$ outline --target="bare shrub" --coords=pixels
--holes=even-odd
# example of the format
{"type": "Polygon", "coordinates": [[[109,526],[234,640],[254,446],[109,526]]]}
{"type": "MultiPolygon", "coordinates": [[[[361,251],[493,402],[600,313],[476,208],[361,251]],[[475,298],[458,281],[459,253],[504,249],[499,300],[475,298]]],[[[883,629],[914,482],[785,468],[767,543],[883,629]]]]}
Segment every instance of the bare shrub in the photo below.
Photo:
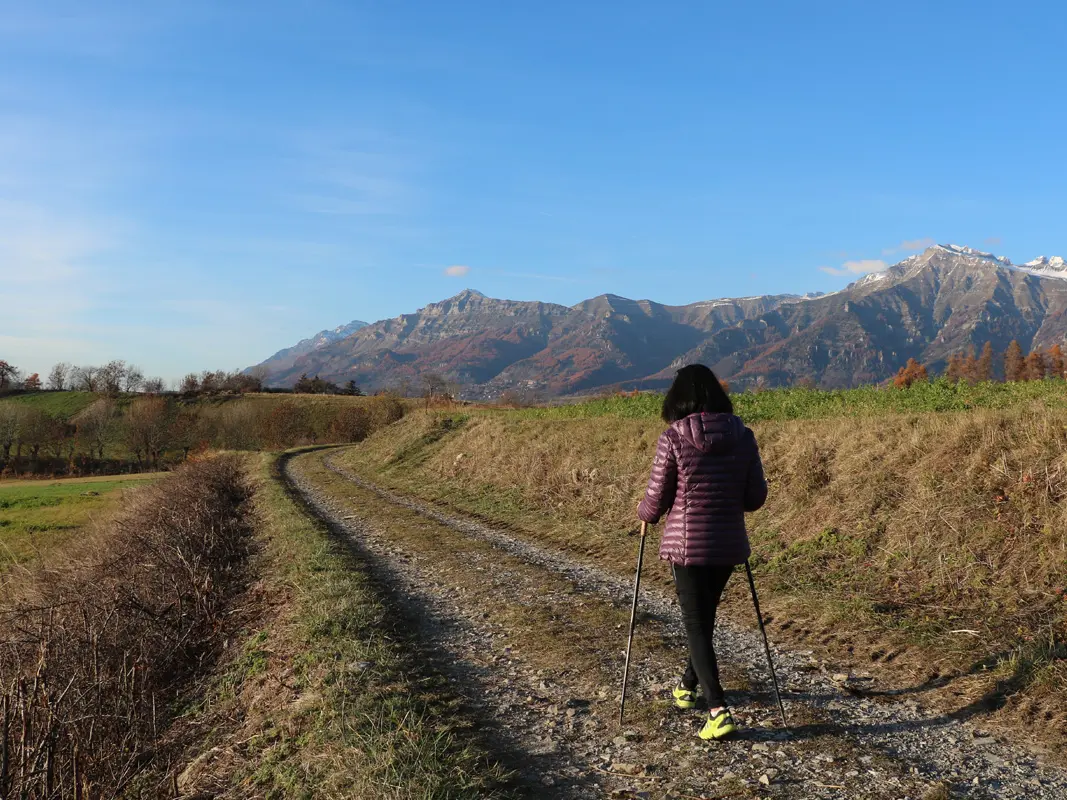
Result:
{"type": "Polygon", "coordinates": [[[225,457],[193,463],[165,481],[140,493],[132,505],[94,540],[79,562],[41,569],[0,608],[0,707],[3,717],[0,732],[0,796],[36,798],[115,797],[146,767],[181,688],[215,658],[225,634],[224,614],[234,594],[243,586],[251,532],[250,488],[238,457],[225,457]]]}
{"type": "Polygon", "coordinates": [[[314,442],[314,433],[310,425],[308,407],[304,404],[293,401],[285,401],[274,406],[262,421],[263,426],[262,437],[267,444],[281,448],[310,443],[314,442]]]}
{"type": "Polygon", "coordinates": [[[372,429],[372,421],[370,411],[364,406],[351,405],[340,408],[335,415],[330,425],[329,432],[329,437],[332,442],[360,442],[370,434],[372,429]]]}
{"type": "Polygon", "coordinates": [[[401,419],[404,415],[404,406],[398,397],[392,394],[382,394],[370,399],[367,406],[370,414],[373,430],[377,430],[401,419]]]}

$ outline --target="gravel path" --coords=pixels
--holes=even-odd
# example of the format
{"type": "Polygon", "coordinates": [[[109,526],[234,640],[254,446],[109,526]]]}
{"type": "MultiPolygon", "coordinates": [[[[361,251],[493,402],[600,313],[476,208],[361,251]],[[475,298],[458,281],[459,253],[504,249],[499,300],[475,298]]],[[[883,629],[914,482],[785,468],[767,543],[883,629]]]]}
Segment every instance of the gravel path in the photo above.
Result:
{"type": "Polygon", "coordinates": [[[675,601],[654,589],[642,592],[639,636],[664,642],[630,666],[635,707],[650,698],[658,702],[652,715],[637,713],[633,729],[617,727],[617,695],[625,631],[595,632],[601,663],[585,676],[539,669],[524,652],[507,646],[509,631],[491,623],[484,593],[465,590],[472,580],[493,582],[493,603],[531,608],[531,617],[565,619],[575,603],[600,603],[628,611],[631,586],[627,581],[456,513],[448,513],[370,483],[332,462],[335,450],[303,455],[286,463],[286,476],[313,509],[364,552],[372,552],[402,601],[421,613],[419,636],[499,742],[502,755],[536,796],[568,798],[619,797],[931,798],[956,796],[982,798],[1067,798],[1067,773],[1041,762],[1040,756],[995,739],[966,721],[925,711],[918,704],[857,696],[855,689],[875,689],[869,677],[836,675],[809,653],[773,651],[791,727],[783,731],[766,672],[766,660],[758,634],[720,623],[715,634],[728,696],[744,733],[735,740],[708,746],[694,737],[700,715],[676,712],[666,704],[685,648],[675,601]],[[432,547],[389,530],[389,505],[413,511],[444,531],[432,547]],[[346,497],[317,483],[309,473],[323,465],[351,485],[354,496],[346,497]],[[561,580],[578,591],[561,589],[561,580]]]}

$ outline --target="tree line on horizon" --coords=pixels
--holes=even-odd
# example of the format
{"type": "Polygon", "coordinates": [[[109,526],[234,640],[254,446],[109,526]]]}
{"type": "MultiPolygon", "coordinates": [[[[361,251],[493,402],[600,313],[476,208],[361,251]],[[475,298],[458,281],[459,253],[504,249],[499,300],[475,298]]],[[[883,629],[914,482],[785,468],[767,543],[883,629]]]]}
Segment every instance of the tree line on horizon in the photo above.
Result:
{"type": "MultiPolygon", "coordinates": [[[[986,342],[978,355],[972,345],[966,353],[955,353],[949,357],[942,377],[953,383],[965,382],[973,384],[997,380],[1002,376],[1005,382],[1032,381],[1067,377],[1067,360],[1059,344],[1055,344],[1044,350],[1037,348],[1024,355],[1018,340],[1012,340],[1002,356],[999,371],[995,352],[990,342],[986,342]]],[[[926,366],[911,357],[898,371],[894,377],[893,384],[896,388],[906,388],[915,383],[929,380],[929,372],[926,366]]]]}
{"type": "MultiPolygon", "coordinates": [[[[38,373],[31,373],[23,377],[21,370],[5,360],[0,360],[0,394],[15,391],[85,391],[113,398],[123,394],[143,393],[150,396],[167,392],[166,382],[160,377],[147,378],[139,367],[120,360],[114,360],[102,366],[77,366],[63,361],[54,365],[46,381],[42,381],[38,373]]],[[[262,391],[359,396],[364,394],[353,379],[340,386],[315,376],[302,375],[291,390],[266,389],[265,384],[270,372],[262,366],[245,371],[208,370],[186,374],[173,390],[186,398],[227,394],[236,395],[262,391]]]]}
{"type": "Polygon", "coordinates": [[[283,449],[300,445],[357,442],[404,415],[404,406],[398,398],[384,394],[353,403],[308,404],[292,399],[265,401],[238,398],[222,404],[189,403],[174,395],[146,395],[129,398],[99,397],[68,420],[50,415],[36,406],[13,401],[0,401],[0,476],[51,474],[79,475],[157,469],[187,459],[191,453],[215,448],[230,450],[283,449]]]}

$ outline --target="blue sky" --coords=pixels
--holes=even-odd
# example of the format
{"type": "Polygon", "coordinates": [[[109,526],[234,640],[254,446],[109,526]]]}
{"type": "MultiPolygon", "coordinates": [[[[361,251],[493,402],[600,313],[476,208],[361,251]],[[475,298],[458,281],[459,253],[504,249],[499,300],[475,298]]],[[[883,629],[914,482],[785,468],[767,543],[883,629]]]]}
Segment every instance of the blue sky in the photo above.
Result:
{"type": "Polygon", "coordinates": [[[470,2],[63,2],[0,2],[0,358],[42,373],[57,359],[89,364],[122,357],[170,379],[192,370],[246,366],[323,327],[402,314],[471,286],[489,295],[570,303],[605,292],[678,304],[717,297],[834,289],[933,240],[966,244],[1022,260],[1065,252],[1063,191],[1067,176],[1067,71],[1061,54],[1067,11],[1057,3],[943,2],[470,2]]]}

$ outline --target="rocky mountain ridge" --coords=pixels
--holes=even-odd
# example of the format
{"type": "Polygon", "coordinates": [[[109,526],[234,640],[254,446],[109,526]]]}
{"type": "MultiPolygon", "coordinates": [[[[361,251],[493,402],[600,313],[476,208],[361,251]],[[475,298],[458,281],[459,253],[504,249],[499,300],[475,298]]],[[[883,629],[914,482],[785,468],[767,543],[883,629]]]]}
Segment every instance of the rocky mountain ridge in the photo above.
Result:
{"type": "Polygon", "coordinates": [[[1014,338],[1025,348],[1061,343],[1067,338],[1067,265],[1061,257],[1042,257],[1018,266],[1005,258],[958,245],[937,245],[828,295],[776,295],[710,300],[677,307],[605,294],[569,307],[534,301],[497,300],[470,289],[415,312],[362,327],[344,337],[306,350],[286,363],[276,361],[269,380],[273,385],[291,385],[303,371],[339,383],[352,379],[365,389],[418,388],[423,377],[431,373],[462,385],[465,397],[489,399],[511,389],[546,396],[593,391],[601,387],[659,388],[668,384],[678,366],[697,361],[708,364],[737,387],[789,385],[805,379],[833,389],[884,380],[909,358],[917,358],[937,371],[952,354],[990,342],[1000,351],[1014,338]]]}
{"type": "Polygon", "coordinates": [[[264,368],[271,375],[277,374],[288,369],[302,356],[325,347],[333,343],[346,338],[369,324],[358,320],[354,320],[349,323],[321,331],[308,338],[301,340],[293,346],[281,350],[272,355],[258,366],[264,368]]]}

